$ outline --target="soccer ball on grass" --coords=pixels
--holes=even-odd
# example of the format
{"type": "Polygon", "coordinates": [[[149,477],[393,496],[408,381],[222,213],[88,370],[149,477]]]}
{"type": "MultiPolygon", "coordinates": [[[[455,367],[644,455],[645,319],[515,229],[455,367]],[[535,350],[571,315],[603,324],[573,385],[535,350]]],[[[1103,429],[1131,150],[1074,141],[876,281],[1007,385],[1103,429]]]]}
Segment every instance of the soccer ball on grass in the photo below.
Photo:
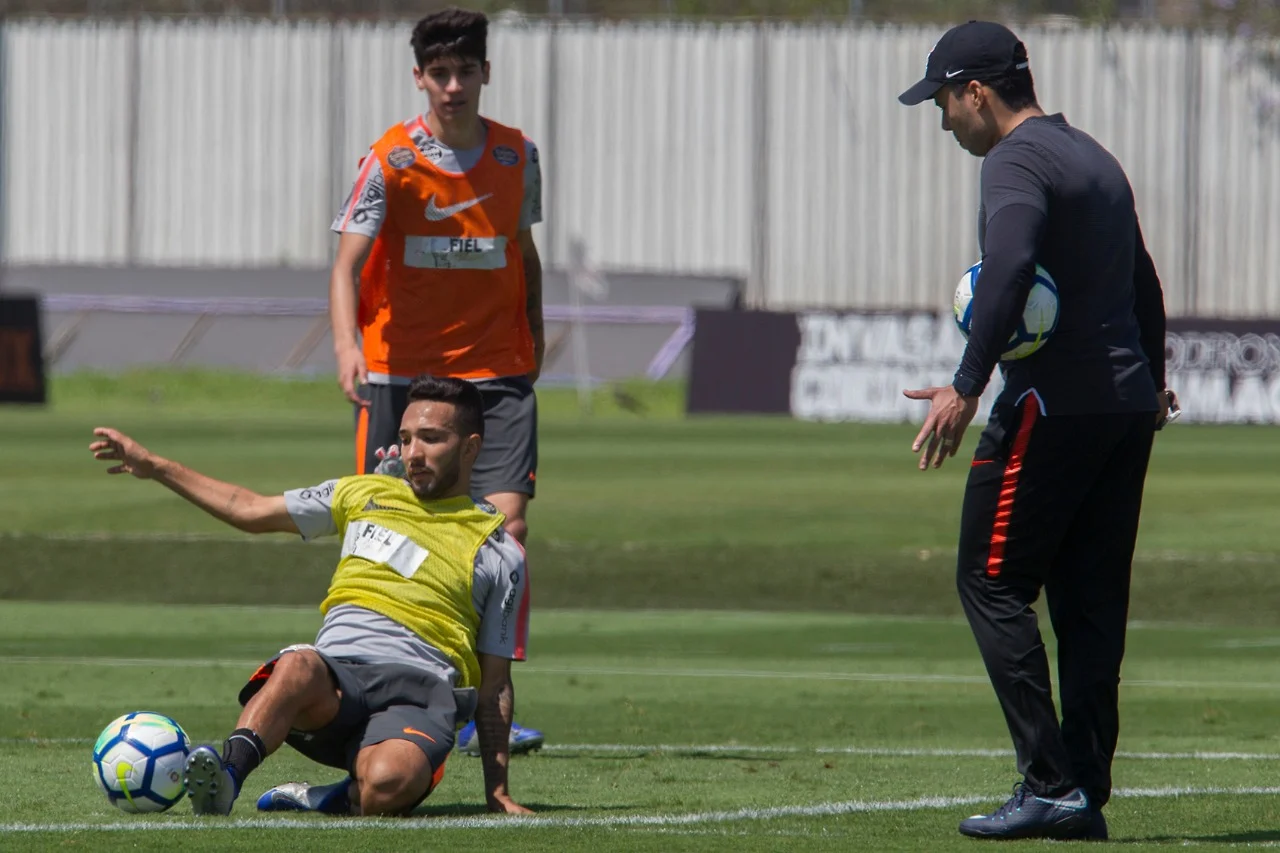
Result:
{"type": "Polygon", "coordinates": [[[150,712],[133,712],[121,716],[109,724],[98,737],[93,750],[93,768],[95,780],[113,805],[128,813],[161,812],[175,805],[185,794],[184,765],[191,748],[191,740],[175,720],[161,714],[150,712]]]}

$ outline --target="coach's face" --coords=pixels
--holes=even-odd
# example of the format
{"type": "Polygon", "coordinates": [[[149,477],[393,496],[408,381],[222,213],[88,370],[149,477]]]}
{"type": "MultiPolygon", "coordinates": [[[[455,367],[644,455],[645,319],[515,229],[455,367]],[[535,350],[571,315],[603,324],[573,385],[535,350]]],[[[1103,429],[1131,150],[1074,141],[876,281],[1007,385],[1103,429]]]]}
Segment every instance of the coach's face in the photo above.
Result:
{"type": "Polygon", "coordinates": [[[998,138],[998,131],[989,106],[990,95],[986,87],[976,81],[972,81],[962,86],[945,86],[935,94],[934,100],[942,114],[942,129],[953,134],[960,146],[974,156],[983,157],[991,150],[998,138]]]}
{"type": "Polygon", "coordinates": [[[433,500],[464,495],[469,490],[471,470],[480,449],[479,435],[461,436],[456,428],[456,407],[451,403],[435,401],[414,401],[409,403],[402,418],[400,433],[402,460],[406,469],[405,479],[420,500],[433,500]]]}

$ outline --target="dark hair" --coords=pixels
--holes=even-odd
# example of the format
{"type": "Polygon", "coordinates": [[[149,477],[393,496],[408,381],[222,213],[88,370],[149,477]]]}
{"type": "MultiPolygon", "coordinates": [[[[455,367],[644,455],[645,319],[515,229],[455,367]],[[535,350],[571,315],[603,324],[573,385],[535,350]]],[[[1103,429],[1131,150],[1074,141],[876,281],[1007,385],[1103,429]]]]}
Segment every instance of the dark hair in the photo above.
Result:
{"type": "Polygon", "coordinates": [[[429,14],[417,22],[412,33],[411,42],[418,68],[423,69],[430,63],[443,57],[450,57],[474,59],[482,63],[486,61],[488,20],[485,13],[450,7],[429,14]]]}
{"type": "Polygon", "coordinates": [[[1034,86],[1034,82],[1031,72],[1027,69],[1001,77],[986,83],[1000,98],[1011,111],[1018,111],[1038,105],[1034,86]]]}
{"type": "Polygon", "coordinates": [[[483,439],[484,434],[483,399],[477,386],[466,380],[422,374],[413,379],[409,387],[407,398],[408,402],[427,401],[448,403],[455,405],[454,430],[461,436],[479,435],[483,439]]]}

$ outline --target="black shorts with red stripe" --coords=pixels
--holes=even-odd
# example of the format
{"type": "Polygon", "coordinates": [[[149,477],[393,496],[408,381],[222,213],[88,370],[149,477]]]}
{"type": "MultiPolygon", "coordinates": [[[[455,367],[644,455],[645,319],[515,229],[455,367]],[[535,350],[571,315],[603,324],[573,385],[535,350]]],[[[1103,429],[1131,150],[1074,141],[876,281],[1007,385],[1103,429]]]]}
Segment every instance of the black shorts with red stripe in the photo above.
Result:
{"type": "Polygon", "coordinates": [[[1110,768],[1118,733],[1118,682],[1125,641],[1131,569],[1146,473],[1155,429],[1154,412],[1044,416],[1037,394],[1029,391],[1016,405],[997,403],[980,438],[965,488],[958,555],[958,590],[1013,737],[1020,771],[1037,794],[1052,796],[1078,785],[1085,787],[1096,806],[1107,802],[1111,789],[1110,768]],[[1032,605],[1043,591],[1057,641],[1061,724],[1054,707],[1047,657],[1032,605]]]}

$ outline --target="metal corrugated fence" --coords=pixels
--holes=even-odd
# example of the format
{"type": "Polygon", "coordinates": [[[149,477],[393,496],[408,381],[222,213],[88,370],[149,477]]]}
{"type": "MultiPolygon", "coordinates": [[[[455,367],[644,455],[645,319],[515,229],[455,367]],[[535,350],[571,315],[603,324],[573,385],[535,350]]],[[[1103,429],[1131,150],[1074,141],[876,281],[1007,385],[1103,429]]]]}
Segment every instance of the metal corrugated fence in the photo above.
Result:
{"type": "MultiPolygon", "coordinates": [[[[894,96],[918,77],[937,30],[849,25],[534,24],[494,25],[485,113],[523,129],[543,148],[546,223],[536,230],[547,260],[564,264],[575,239],[585,242],[592,262],[606,268],[745,275],[751,304],[774,306],[937,307],[974,256],[978,162],[957,148],[932,107],[902,108],[894,96]]],[[[381,132],[423,106],[412,84],[407,22],[142,21],[136,22],[10,22],[3,26],[8,66],[5,108],[8,255],[11,263],[324,266],[334,246],[327,227],[366,148],[381,132]]],[[[1024,31],[1043,105],[1092,133],[1126,165],[1174,314],[1280,317],[1280,62],[1258,58],[1280,46],[1208,34],[1116,29],[1024,31]]]]}

